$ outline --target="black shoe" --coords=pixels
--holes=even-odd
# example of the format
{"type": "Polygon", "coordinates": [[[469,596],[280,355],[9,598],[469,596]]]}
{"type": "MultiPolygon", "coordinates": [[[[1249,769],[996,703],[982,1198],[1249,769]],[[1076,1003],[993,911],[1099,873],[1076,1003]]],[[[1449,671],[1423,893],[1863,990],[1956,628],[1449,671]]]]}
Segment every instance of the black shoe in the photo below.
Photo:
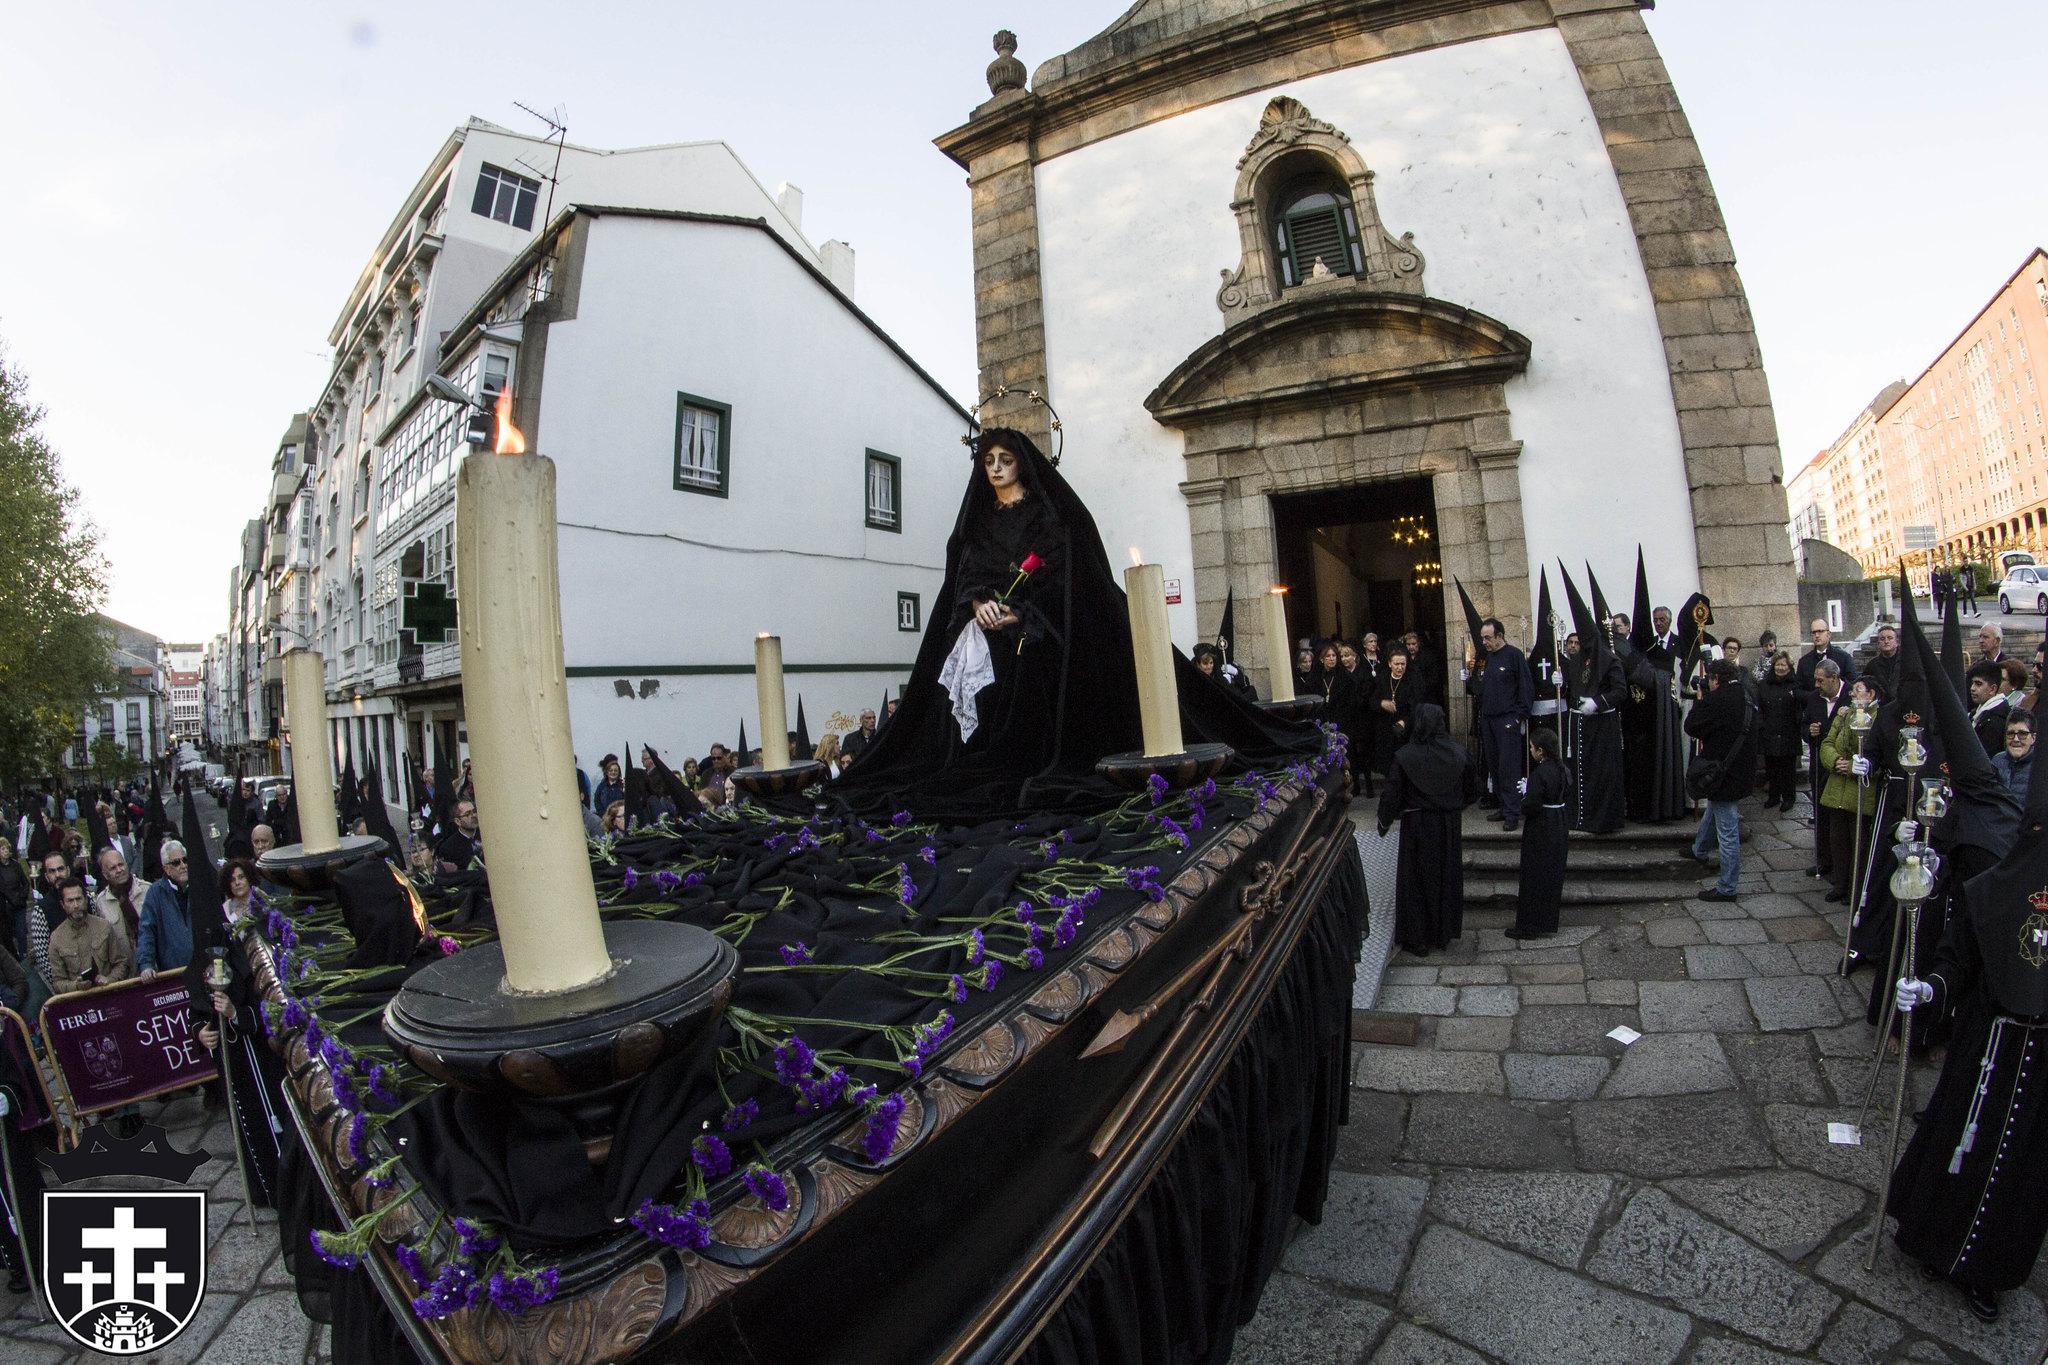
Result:
{"type": "Polygon", "coordinates": [[[1831,903],[1842,904],[1847,902],[1849,896],[1845,892],[1830,890],[1824,897],[1824,901],[1831,903]]]}
{"type": "Polygon", "coordinates": [[[1525,930],[1518,928],[1510,928],[1504,931],[1505,936],[1513,940],[1522,941],[1547,938],[1553,936],[1555,931],[1525,930]]]}
{"type": "Polygon", "coordinates": [[[1499,822],[1504,820],[1505,816],[1498,808],[1487,811],[1485,819],[1490,822],[1499,822]]]}
{"type": "Polygon", "coordinates": [[[1817,878],[1825,875],[1817,864],[1808,867],[1805,871],[1805,875],[1817,878]]]}
{"type": "Polygon", "coordinates": [[[1715,888],[1710,888],[1698,894],[1695,898],[1702,901],[1732,903],[1738,901],[1738,895],[1734,893],[1724,893],[1715,888]]]}
{"type": "Polygon", "coordinates": [[[1997,1321],[2000,1312],[1997,1293],[1988,1290],[1967,1286],[1958,1286],[1971,1312],[1981,1321],[1988,1323],[1997,1321]]]}
{"type": "Polygon", "coordinates": [[[1516,832],[1520,827],[1520,822],[1519,818],[1508,818],[1503,821],[1503,828],[1504,832],[1516,832]]]}

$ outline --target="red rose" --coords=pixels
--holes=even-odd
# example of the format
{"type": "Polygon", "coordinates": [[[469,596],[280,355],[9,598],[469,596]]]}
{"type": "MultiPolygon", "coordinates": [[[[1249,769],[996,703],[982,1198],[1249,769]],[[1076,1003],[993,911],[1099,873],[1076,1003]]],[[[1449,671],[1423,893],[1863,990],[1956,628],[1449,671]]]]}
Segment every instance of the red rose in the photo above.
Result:
{"type": "Polygon", "coordinates": [[[1024,559],[1019,567],[1019,572],[1027,576],[1034,573],[1043,566],[1044,562],[1035,552],[1030,552],[1024,559]]]}

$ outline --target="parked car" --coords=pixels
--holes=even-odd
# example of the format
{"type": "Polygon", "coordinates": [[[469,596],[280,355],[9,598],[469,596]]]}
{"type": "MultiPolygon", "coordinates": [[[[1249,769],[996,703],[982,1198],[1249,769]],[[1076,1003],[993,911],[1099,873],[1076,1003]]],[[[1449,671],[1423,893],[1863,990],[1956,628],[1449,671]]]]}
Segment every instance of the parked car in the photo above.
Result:
{"type": "Polygon", "coordinates": [[[1998,602],[2001,613],[2009,614],[2016,610],[2025,611],[2038,611],[2048,617],[2048,571],[2034,566],[2021,565],[2011,568],[2009,576],[1998,585],[1998,602]]]}

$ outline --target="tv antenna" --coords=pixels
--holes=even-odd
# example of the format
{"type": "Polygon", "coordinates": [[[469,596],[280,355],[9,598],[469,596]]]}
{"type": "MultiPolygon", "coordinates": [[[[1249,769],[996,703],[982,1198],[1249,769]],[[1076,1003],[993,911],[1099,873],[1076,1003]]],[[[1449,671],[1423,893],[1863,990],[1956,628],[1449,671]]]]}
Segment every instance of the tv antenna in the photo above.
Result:
{"type": "MultiPolygon", "coordinates": [[[[559,103],[551,113],[544,113],[515,99],[514,106],[547,126],[549,132],[543,141],[554,144],[555,153],[552,171],[544,171],[522,158],[517,159],[517,164],[532,172],[536,178],[545,181],[548,187],[546,203],[541,221],[544,229],[552,220],[552,205],[566,139],[565,109],[559,103]]],[[[537,296],[540,285],[540,276],[536,274],[530,293],[537,296]]]]}

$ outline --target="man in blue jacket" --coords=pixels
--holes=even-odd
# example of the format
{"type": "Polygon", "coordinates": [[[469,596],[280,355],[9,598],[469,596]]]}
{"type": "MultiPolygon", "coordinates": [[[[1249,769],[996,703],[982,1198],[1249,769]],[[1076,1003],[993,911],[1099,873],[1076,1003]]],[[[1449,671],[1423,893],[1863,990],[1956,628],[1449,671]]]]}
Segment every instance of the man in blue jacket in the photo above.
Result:
{"type": "Polygon", "coordinates": [[[1504,629],[1498,620],[1489,618],[1481,624],[1480,644],[1486,655],[1477,677],[1466,678],[1468,692],[1476,698],[1483,762],[1498,801],[1504,830],[1511,832],[1519,829],[1522,797],[1519,785],[1523,776],[1524,730],[1533,700],[1533,681],[1523,652],[1506,641],[1504,629]]]}
{"type": "Polygon", "coordinates": [[[138,974],[182,970],[189,962],[194,948],[189,886],[190,874],[186,845],[176,840],[167,840],[161,845],[160,858],[165,876],[151,885],[140,910],[134,966],[138,974]]]}

